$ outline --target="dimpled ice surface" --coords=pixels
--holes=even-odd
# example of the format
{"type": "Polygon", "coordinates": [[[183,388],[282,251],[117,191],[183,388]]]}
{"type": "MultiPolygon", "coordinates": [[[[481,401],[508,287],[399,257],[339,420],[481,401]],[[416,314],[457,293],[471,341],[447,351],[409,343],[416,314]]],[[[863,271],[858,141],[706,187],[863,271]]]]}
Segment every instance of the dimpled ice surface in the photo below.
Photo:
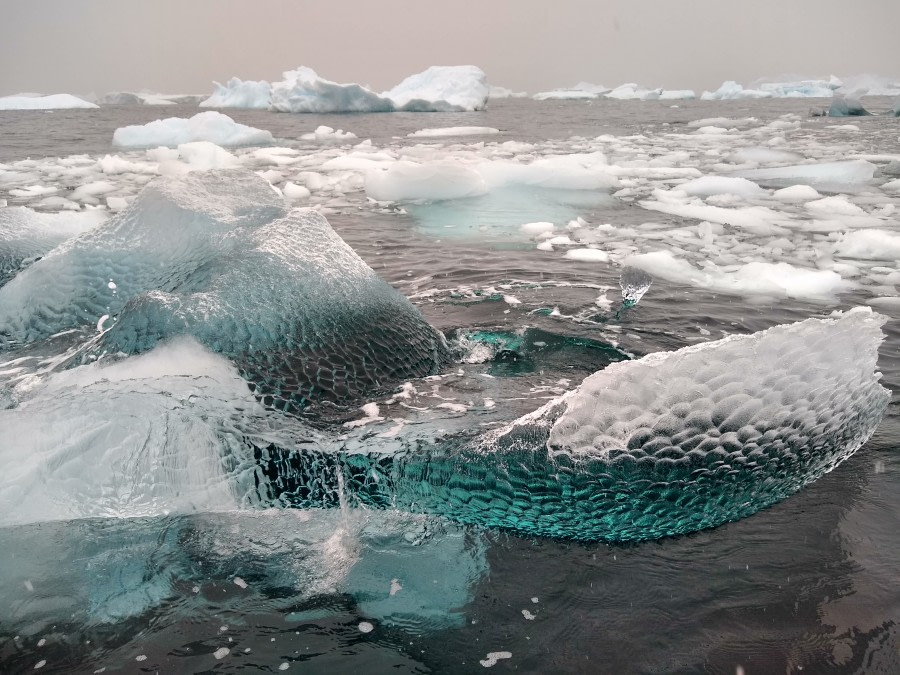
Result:
{"type": "Polygon", "coordinates": [[[874,370],[884,317],[859,308],[836,318],[808,320],[746,336],[732,336],[716,342],[614,364],[588,377],[580,387],[504,428],[473,439],[460,438],[416,452],[393,455],[273,453],[263,458],[273,497],[302,507],[336,501],[336,490],[315,477],[341,470],[345,487],[360,503],[440,514],[467,523],[506,528],[525,533],[583,540],[628,541],[678,535],[745,517],[784,498],[837,466],[867,440],[880,421],[890,396],[874,370]]]}

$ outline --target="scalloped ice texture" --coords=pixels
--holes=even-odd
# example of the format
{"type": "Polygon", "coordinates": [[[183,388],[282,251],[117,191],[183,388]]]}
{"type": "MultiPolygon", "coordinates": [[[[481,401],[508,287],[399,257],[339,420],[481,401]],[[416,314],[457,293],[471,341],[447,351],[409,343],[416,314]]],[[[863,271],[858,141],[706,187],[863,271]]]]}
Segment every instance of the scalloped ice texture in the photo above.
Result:
{"type": "Polygon", "coordinates": [[[95,210],[73,213],[69,212],[51,213],[37,212],[26,207],[10,207],[0,209],[0,287],[33,260],[42,256],[64,241],[85,232],[106,219],[107,215],[104,211],[95,210]]]}
{"type": "Polygon", "coordinates": [[[151,348],[158,340],[187,331],[214,351],[232,359],[264,402],[279,409],[296,409],[317,401],[349,401],[380,391],[410,378],[434,374],[450,357],[443,335],[434,330],[408,300],[380,278],[332,229],[325,218],[313,209],[294,209],[285,216],[236,238],[234,251],[213,262],[183,286],[188,292],[151,291],[131,300],[103,340],[104,349],[133,353],[151,348]]]}
{"type": "Polygon", "coordinates": [[[157,179],[145,188],[129,207],[101,225],[61,245],[0,288],[0,347],[37,340],[67,329],[96,324],[100,316],[117,314],[131,297],[150,290],[170,290],[183,285],[204,265],[228,252],[241,243],[234,233],[260,226],[283,214],[285,209],[282,199],[273,192],[266,181],[245,170],[194,173],[184,176],[157,179]]]}
{"type": "Polygon", "coordinates": [[[270,447],[261,459],[269,498],[304,508],[338,503],[337,488],[323,483],[320,476],[341,470],[347,499],[371,506],[434,513],[465,523],[569,539],[618,541],[645,540],[686,533],[746,517],[788,496],[830,470],[856,451],[874,433],[890,398],[875,368],[885,318],[864,307],[830,319],[816,319],[615,364],[587,378],[580,387],[504,428],[475,437],[445,440],[423,450],[390,456],[312,452],[284,452],[270,447]]]}

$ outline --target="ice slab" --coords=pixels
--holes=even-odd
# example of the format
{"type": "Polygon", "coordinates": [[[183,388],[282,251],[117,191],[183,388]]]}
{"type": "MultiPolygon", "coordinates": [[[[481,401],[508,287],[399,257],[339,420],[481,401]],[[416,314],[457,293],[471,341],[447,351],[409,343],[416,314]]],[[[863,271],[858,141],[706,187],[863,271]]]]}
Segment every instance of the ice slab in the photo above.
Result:
{"type": "Polygon", "coordinates": [[[407,135],[408,137],[415,138],[435,138],[465,136],[478,136],[499,134],[500,130],[492,127],[470,126],[464,126],[460,127],[451,127],[429,128],[421,129],[407,135]]]}
{"type": "Polygon", "coordinates": [[[871,181],[877,168],[874,164],[863,160],[850,160],[848,161],[826,162],[781,167],[754,169],[735,172],[731,175],[745,178],[755,182],[774,186],[785,187],[801,184],[828,190],[835,188],[839,191],[842,187],[849,187],[866,185],[871,181]]]}
{"type": "Polygon", "coordinates": [[[452,112],[480,110],[485,107],[489,92],[484,72],[474,66],[433,66],[422,72],[409,77],[389,91],[379,94],[357,83],[339,83],[322,78],[311,68],[302,66],[294,70],[285,72],[281,81],[273,83],[271,87],[270,109],[282,112],[309,113],[356,112],[392,112],[396,110],[411,112],[452,112]]]}
{"type": "Polygon", "coordinates": [[[75,108],[94,109],[100,107],[95,104],[68,94],[56,94],[45,96],[12,96],[0,97],[0,110],[33,110],[56,109],[71,109],[75,108]]]}
{"type": "Polygon", "coordinates": [[[844,281],[838,273],[830,270],[811,269],[784,262],[772,263],[758,261],[735,265],[724,268],[709,262],[700,269],[669,251],[657,251],[625,257],[624,264],[643,269],[655,277],[681,284],[745,297],[794,298],[818,302],[833,301],[838,293],[851,289],[852,285],[844,281]]]}
{"type": "Polygon", "coordinates": [[[113,138],[113,145],[123,148],[153,148],[159,146],[175,147],[181,144],[199,141],[207,141],[221,146],[264,145],[274,143],[274,138],[269,131],[258,129],[237,123],[229,117],[216,111],[204,111],[188,119],[174,117],[151,122],[145,125],[133,125],[116,129],[113,138]]]}

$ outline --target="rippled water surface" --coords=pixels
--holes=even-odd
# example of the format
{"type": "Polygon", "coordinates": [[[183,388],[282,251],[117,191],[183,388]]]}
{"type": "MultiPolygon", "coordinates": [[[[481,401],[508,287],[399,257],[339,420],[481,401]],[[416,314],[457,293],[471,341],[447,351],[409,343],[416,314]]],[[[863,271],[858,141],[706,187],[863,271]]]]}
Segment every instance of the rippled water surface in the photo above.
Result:
{"type": "MultiPolygon", "coordinates": [[[[690,535],[629,545],[573,543],[474,528],[389,510],[266,510],[40,522],[0,528],[0,672],[111,672],[476,672],[705,673],[899,673],[900,664],[900,420],[895,397],[874,437],[844,464],[789,499],[744,520],[690,535]]],[[[325,205],[331,225],[378,274],[413,300],[431,324],[446,333],[530,329],[538,348],[511,361],[470,359],[453,365],[432,392],[469,408],[463,417],[446,406],[408,422],[408,428],[491,426],[531,411],[614,359],[677,348],[849,308],[890,292],[867,281],[824,301],[733,295],[658,279],[637,306],[617,315],[619,266],[541,253],[517,225],[540,220],[638,225],[652,220],[675,229],[689,220],[640,208],[625,194],[525,190],[494,193],[454,205],[414,204],[400,210],[369,207],[360,193],[325,205]]],[[[406,135],[424,127],[483,125],[502,130],[491,142],[559,143],[559,152],[578,151],[581,137],[634,137],[651,156],[656,135],[688,132],[687,122],[710,117],[774,119],[797,113],[801,125],[792,145],[823,161],[900,154],[900,120],[882,117],[852,120],[858,131],[830,129],[847,121],[807,117],[809,100],[740,102],[561,102],[499,101],[482,114],[296,115],[230,110],[236,121],[272,131],[280,145],[311,151],[298,137],[322,124],[349,130],[379,146],[414,144],[406,135]]],[[[117,152],[109,144],[115,128],[197,109],[109,106],[96,111],[0,112],[0,162],[117,152]]],[[[877,310],[890,316],[879,362],[888,389],[900,387],[900,304],[880,304],[877,310]]],[[[364,445],[372,439],[362,431],[347,442],[364,445]]],[[[895,215],[881,227],[898,227],[895,215]]]]}

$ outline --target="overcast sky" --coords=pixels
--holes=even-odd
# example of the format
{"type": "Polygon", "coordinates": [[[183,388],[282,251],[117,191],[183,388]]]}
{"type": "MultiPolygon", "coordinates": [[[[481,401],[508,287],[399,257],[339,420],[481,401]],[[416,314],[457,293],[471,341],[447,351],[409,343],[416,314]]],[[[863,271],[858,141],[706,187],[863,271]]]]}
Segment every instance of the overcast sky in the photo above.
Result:
{"type": "Polygon", "coordinates": [[[475,64],[486,70],[490,83],[532,93],[585,81],[612,86],[630,81],[669,88],[715,89],[725,78],[747,83],[759,77],[787,73],[847,76],[865,72],[900,77],[900,0],[438,0],[0,0],[0,95],[21,92],[100,94],[118,90],[146,90],[167,93],[209,93],[212,81],[231,78],[278,80],[282,71],[306,64],[330,80],[364,83],[380,91],[431,65],[475,64]]]}

